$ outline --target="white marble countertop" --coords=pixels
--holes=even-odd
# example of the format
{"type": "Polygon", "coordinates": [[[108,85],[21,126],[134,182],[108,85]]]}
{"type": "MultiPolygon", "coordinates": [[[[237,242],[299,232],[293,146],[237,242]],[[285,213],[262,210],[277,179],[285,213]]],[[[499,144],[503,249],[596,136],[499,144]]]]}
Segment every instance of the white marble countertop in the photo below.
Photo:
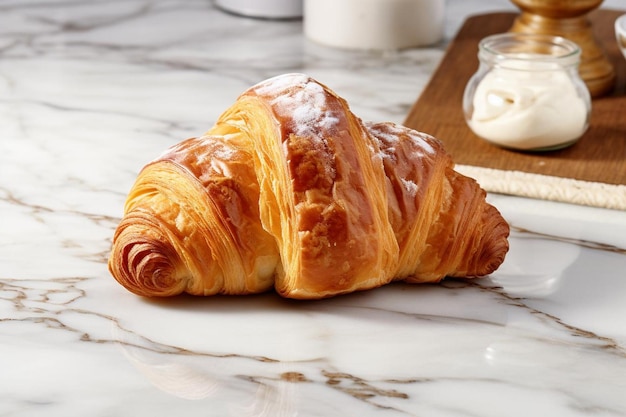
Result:
{"type": "MultiPolygon", "coordinates": [[[[330,86],[350,102],[355,113],[365,120],[402,122],[444,53],[445,41],[435,47],[383,53],[349,52],[318,46],[303,38],[301,21],[260,21],[232,16],[215,9],[208,0],[164,1],[133,0],[97,1],[0,1],[0,416],[382,416],[626,416],[626,213],[497,195],[488,196],[512,225],[511,249],[503,266],[490,277],[469,282],[445,281],[439,285],[408,286],[400,284],[317,302],[294,302],[269,294],[245,297],[179,298],[151,302],[128,293],[111,278],[106,265],[112,234],[119,220],[125,197],[140,168],[170,145],[206,130],[243,90],[261,80],[285,72],[305,72],[330,86]]],[[[488,11],[515,10],[507,0],[448,0],[446,12],[446,40],[450,40],[467,15],[488,11]]],[[[602,7],[623,8],[622,0],[612,0],[602,7]]]]}

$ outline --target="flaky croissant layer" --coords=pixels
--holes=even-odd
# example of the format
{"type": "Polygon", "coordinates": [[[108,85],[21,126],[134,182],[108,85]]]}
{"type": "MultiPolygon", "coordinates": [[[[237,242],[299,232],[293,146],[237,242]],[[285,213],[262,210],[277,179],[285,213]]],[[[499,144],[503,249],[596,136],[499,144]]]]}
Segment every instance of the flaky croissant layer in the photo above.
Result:
{"type": "Polygon", "coordinates": [[[391,123],[364,123],[351,112],[346,102],[324,85],[303,74],[287,74],[264,81],[243,93],[204,136],[180,142],[143,168],[129,194],[123,218],[114,235],[109,268],[116,280],[133,293],[145,296],[170,296],[185,292],[198,295],[259,293],[274,288],[282,297],[315,299],[377,287],[395,280],[410,282],[436,282],[447,276],[467,278],[488,275],[500,266],[508,250],[509,226],[496,209],[485,201],[485,193],[474,180],[457,173],[441,142],[431,136],[391,123]]]}

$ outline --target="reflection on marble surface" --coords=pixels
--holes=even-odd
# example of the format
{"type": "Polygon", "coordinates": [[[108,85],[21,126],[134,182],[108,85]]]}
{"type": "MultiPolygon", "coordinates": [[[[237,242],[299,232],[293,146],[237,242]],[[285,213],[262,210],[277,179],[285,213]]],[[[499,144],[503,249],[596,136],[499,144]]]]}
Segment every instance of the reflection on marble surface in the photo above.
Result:
{"type": "MultiPolygon", "coordinates": [[[[125,196],[141,167],[171,144],[205,131],[242,90],[264,78],[288,71],[308,72],[349,99],[355,112],[366,120],[401,122],[443,54],[445,43],[425,49],[379,53],[336,51],[303,40],[300,21],[276,22],[245,19],[221,13],[208,1],[0,1],[0,313],[0,416],[11,416],[291,416],[625,416],[626,407],[626,213],[497,195],[488,196],[512,225],[511,249],[503,266],[491,276],[469,282],[449,280],[439,285],[396,285],[316,302],[284,300],[271,293],[246,297],[179,297],[168,300],[146,300],[128,293],[110,277],[106,265],[112,233],[119,220],[125,196]]],[[[489,10],[514,9],[504,0],[448,1],[446,35],[449,40],[466,15],[489,10]]],[[[621,7],[620,0],[605,1],[605,7],[621,7]]]]}

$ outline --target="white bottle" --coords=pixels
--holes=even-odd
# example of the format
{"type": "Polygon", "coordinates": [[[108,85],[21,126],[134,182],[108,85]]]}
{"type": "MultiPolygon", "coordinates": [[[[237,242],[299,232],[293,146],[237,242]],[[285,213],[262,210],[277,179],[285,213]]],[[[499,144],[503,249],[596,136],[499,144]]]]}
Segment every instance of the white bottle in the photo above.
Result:
{"type": "Polygon", "coordinates": [[[444,30],[445,0],[304,0],[304,33],[311,40],[330,46],[349,49],[376,50],[392,50],[430,45],[442,40],[444,30]]]}
{"type": "Polygon", "coordinates": [[[268,19],[293,19],[302,17],[303,7],[303,0],[215,0],[215,5],[219,8],[234,14],[243,16],[268,19]]]}

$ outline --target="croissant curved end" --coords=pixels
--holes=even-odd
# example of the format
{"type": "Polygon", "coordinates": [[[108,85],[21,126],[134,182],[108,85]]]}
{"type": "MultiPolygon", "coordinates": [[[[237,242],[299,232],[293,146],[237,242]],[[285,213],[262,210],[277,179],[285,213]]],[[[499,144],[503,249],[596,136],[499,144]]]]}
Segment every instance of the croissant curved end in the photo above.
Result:
{"type": "Polygon", "coordinates": [[[503,221],[501,213],[493,205],[487,205],[487,209],[484,211],[483,216],[486,230],[491,230],[491,237],[488,242],[481,247],[481,252],[475,257],[482,265],[477,276],[486,276],[496,271],[504,261],[509,249],[509,243],[508,239],[510,232],[510,228],[507,222],[503,221]]]}
{"type": "Polygon", "coordinates": [[[176,250],[164,239],[160,239],[144,233],[142,224],[130,216],[126,216],[119,226],[114,238],[113,249],[108,264],[109,270],[115,279],[128,290],[138,295],[145,296],[172,296],[184,292],[186,285],[185,281],[178,275],[176,266],[179,262],[176,250]]]}

